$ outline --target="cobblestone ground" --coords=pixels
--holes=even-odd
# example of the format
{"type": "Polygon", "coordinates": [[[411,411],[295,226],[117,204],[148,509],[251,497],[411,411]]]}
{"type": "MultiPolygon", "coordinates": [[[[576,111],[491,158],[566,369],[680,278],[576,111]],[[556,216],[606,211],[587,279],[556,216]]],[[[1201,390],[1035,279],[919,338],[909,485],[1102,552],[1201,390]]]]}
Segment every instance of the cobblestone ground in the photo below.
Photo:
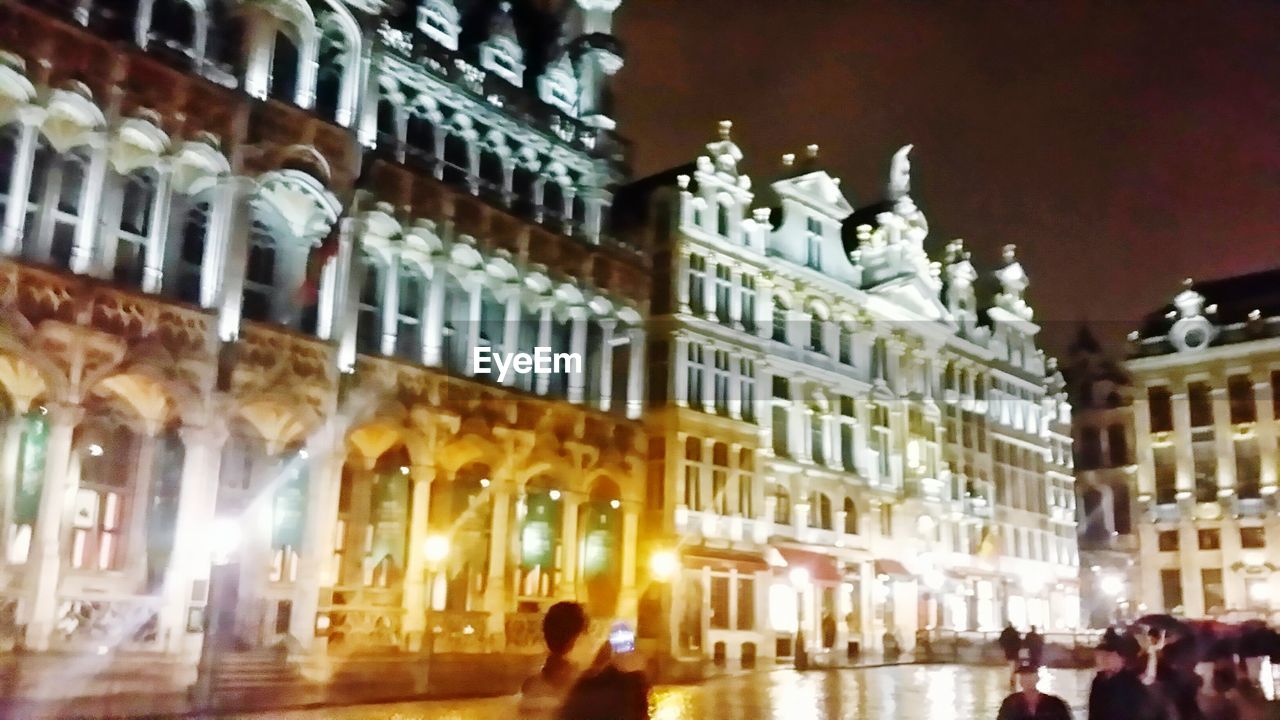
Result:
{"type": "MultiPolygon", "coordinates": [[[[654,690],[652,720],[765,720],[799,718],[822,720],[994,720],[1001,701],[1008,691],[1008,669],[953,666],[901,666],[798,674],[788,671],[732,677],[694,686],[663,686],[654,690]]],[[[234,716],[246,720],[330,720],[512,720],[514,703],[511,698],[395,704],[234,716]]],[[[1066,670],[1043,670],[1040,689],[1065,697],[1078,719],[1082,720],[1091,672],[1066,670]]]]}

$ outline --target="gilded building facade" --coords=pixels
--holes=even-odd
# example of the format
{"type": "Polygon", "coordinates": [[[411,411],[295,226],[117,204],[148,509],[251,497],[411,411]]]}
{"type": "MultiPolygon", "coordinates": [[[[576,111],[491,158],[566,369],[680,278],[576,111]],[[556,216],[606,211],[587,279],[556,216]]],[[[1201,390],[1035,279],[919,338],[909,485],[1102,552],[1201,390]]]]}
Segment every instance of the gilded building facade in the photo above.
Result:
{"type": "Polygon", "coordinates": [[[1074,629],[1079,618],[1070,410],[1061,376],[1036,344],[1037,327],[1023,296],[1028,281],[1010,246],[994,278],[1000,290],[990,305],[979,308],[975,270],[961,241],[950,243],[942,261],[931,261],[924,249],[928,221],[910,196],[909,148],[895,154],[885,200],[857,209],[818,162],[816,145],[801,159],[785,156],[781,176],[758,190],[739,168],[743,156],[727,124],[693,163],[632,184],[619,192],[619,211],[654,248],[647,511],[649,553],[677,552],[680,566],[666,588],[652,587],[640,617],[661,616],[648,631],[667,640],[671,656],[734,667],[807,655],[832,660],[852,650],[872,653],[915,646],[918,632],[995,630],[1007,621],[1053,630],[1074,629]]]}
{"type": "Polygon", "coordinates": [[[1276,512],[1277,466],[1277,418],[1280,414],[1280,340],[1276,339],[1280,313],[1275,296],[1280,271],[1270,271],[1206,282],[1188,283],[1169,306],[1151,315],[1142,329],[1130,335],[1130,353],[1125,365],[1133,384],[1133,421],[1136,444],[1137,539],[1140,572],[1139,599],[1147,611],[1164,611],[1190,617],[1271,617],[1280,594],[1280,524],[1276,512]]]}
{"type": "Polygon", "coordinates": [[[622,59],[609,27],[617,1],[532,2],[329,0],[49,0],[0,4],[0,373],[5,427],[0,452],[0,655],[20,668],[18,695],[37,696],[129,690],[178,691],[194,682],[200,652],[280,647],[307,678],[324,679],[358,664],[423,651],[471,653],[538,652],[538,612],[556,599],[579,598],[600,618],[635,615],[636,541],[644,493],[643,363],[644,254],[609,235],[611,190],[626,174],[626,145],[614,134],[607,83],[622,59]],[[476,365],[477,350],[530,353],[536,346],[584,358],[561,373],[497,376],[476,365]]]}

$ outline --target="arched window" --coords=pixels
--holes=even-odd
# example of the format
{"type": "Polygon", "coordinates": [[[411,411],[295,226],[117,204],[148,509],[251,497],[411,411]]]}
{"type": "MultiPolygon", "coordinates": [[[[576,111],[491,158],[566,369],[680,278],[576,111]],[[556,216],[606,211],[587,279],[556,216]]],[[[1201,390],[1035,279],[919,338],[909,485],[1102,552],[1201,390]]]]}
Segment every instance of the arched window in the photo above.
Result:
{"type": "Polygon", "coordinates": [[[809,321],[810,330],[809,335],[809,349],[821,353],[826,353],[825,329],[826,323],[821,314],[815,310],[811,310],[809,321]]]}
{"type": "Polygon", "coordinates": [[[696,511],[702,510],[701,475],[703,458],[701,439],[690,437],[685,440],[685,451],[684,456],[685,462],[683,496],[683,503],[688,509],[696,511]]]}
{"type": "Polygon", "coordinates": [[[396,355],[421,363],[423,353],[423,341],[422,330],[426,299],[426,280],[421,268],[413,263],[402,260],[398,275],[398,309],[396,335],[396,355]]]}
{"type": "Polygon", "coordinates": [[[505,174],[501,157],[493,148],[484,148],[480,154],[479,185],[483,196],[499,204],[506,205],[505,174]]]}
{"type": "Polygon", "coordinates": [[[0,128],[0,218],[4,218],[11,201],[10,194],[14,162],[17,152],[18,137],[21,126],[17,123],[11,123],[0,128]]]}
{"type": "MultiPolygon", "coordinates": [[[[76,507],[68,560],[71,567],[89,570],[117,570],[122,566],[125,556],[124,542],[127,536],[127,524],[131,516],[131,502],[138,464],[141,436],[122,422],[108,420],[84,427],[77,444],[80,472],[76,501],[76,507]]],[[[143,552],[145,548],[135,548],[130,551],[143,552]]]]}
{"type": "Polygon", "coordinates": [[[193,8],[186,0],[154,0],[151,12],[151,21],[148,35],[150,43],[157,44],[192,57],[197,45],[196,31],[196,20],[193,8]]]}
{"type": "Polygon", "coordinates": [[[436,135],[437,129],[425,112],[411,112],[407,119],[405,140],[408,146],[407,152],[414,157],[418,158],[424,168],[430,170],[436,158],[436,135]]]}
{"type": "Polygon", "coordinates": [[[382,354],[382,325],[383,309],[386,293],[386,266],[382,259],[366,252],[360,259],[361,285],[359,300],[356,341],[357,351],[368,354],[382,354]]]}
{"type": "Polygon", "coordinates": [[[320,38],[316,81],[315,110],[320,115],[326,118],[339,120],[339,110],[343,105],[344,82],[350,61],[350,45],[341,28],[331,15],[322,22],[323,29],[320,38]]]}
{"type": "Polygon", "coordinates": [[[452,132],[445,138],[445,152],[443,174],[443,180],[454,184],[463,185],[467,184],[471,175],[468,141],[458,132],[452,132]]]}
{"type": "Polygon", "coordinates": [[[544,223],[553,228],[557,229],[561,228],[565,214],[565,198],[564,187],[554,180],[549,179],[544,182],[542,203],[544,223]]]}
{"type": "Polygon", "coordinates": [[[102,259],[112,267],[112,276],[115,281],[136,287],[142,285],[148,239],[152,231],[152,216],[156,198],[155,174],[147,170],[139,170],[116,179],[119,196],[119,210],[118,228],[113,243],[103,242],[101,249],[102,253],[109,256],[102,259]]]}
{"type": "Polygon", "coordinates": [[[731,229],[731,210],[729,202],[722,200],[717,203],[717,231],[721,236],[728,237],[731,229]]]}
{"type": "Polygon", "coordinates": [[[858,534],[859,521],[857,508],[851,498],[845,498],[843,503],[844,517],[844,526],[843,530],[845,534],[854,535],[858,534]]]}
{"type": "Polygon", "coordinates": [[[202,270],[209,226],[211,205],[207,197],[199,196],[181,201],[181,235],[171,239],[166,245],[166,253],[164,279],[164,291],[166,295],[193,305],[199,305],[201,301],[202,270]]]}
{"type": "Polygon", "coordinates": [[[512,191],[513,199],[512,208],[519,215],[523,217],[532,217],[534,204],[534,190],[537,178],[536,173],[524,165],[517,164],[513,173],[512,191]]]}
{"type": "Polygon", "coordinates": [[[777,524],[786,525],[792,525],[792,512],[790,495],[788,491],[780,485],[776,485],[773,492],[773,496],[775,500],[774,513],[773,521],[777,524]]]}
{"type": "Polygon", "coordinates": [[[379,144],[388,144],[394,148],[401,142],[399,116],[401,110],[397,102],[387,94],[382,94],[378,101],[377,110],[377,128],[379,144]]]}
{"type": "Polygon", "coordinates": [[[454,373],[461,374],[466,372],[469,358],[470,294],[451,273],[446,276],[446,286],[444,294],[442,339],[443,343],[442,356],[445,367],[454,373]]]}
{"type": "Polygon", "coordinates": [[[276,293],[277,268],[278,264],[276,243],[271,234],[271,229],[260,220],[255,220],[250,231],[248,260],[244,284],[244,296],[242,310],[242,318],[263,322],[274,319],[273,304],[276,293]]]}
{"type": "Polygon", "coordinates": [[[269,80],[269,97],[284,102],[292,103],[296,101],[299,70],[299,52],[293,40],[286,34],[282,32],[277,32],[272,52],[271,73],[269,80]]]}
{"type": "Polygon", "coordinates": [[[478,335],[478,346],[490,348],[495,351],[500,351],[503,345],[505,330],[505,304],[498,299],[492,288],[484,284],[480,289],[480,325],[478,335]]]}
{"type": "Polygon", "coordinates": [[[69,267],[77,229],[80,223],[89,161],[87,150],[80,148],[61,155],[43,140],[34,157],[31,185],[31,203],[25,227],[23,256],[29,261],[52,264],[64,268],[69,267]],[[49,212],[40,212],[47,207],[49,212]]]}
{"type": "Polygon", "coordinates": [[[816,491],[810,494],[810,502],[809,527],[818,529],[829,530],[833,529],[831,500],[827,495],[816,491]]]}

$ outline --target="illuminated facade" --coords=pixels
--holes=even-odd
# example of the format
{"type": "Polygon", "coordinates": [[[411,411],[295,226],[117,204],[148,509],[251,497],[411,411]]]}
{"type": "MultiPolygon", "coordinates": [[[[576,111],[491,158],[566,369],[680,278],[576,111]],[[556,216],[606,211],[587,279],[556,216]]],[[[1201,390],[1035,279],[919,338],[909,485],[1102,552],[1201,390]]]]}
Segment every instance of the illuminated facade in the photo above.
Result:
{"type": "Polygon", "coordinates": [[[582,598],[597,617],[634,616],[637,534],[643,498],[645,434],[641,425],[646,257],[607,233],[612,187],[625,176],[625,147],[612,131],[606,82],[622,61],[609,28],[617,0],[505,3],[340,1],[50,0],[0,5],[0,370],[5,430],[0,452],[0,653],[22,648],[20,696],[180,691],[195,679],[202,646],[238,651],[282,645],[303,676],[393,685],[423,644],[427,611],[437,652],[538,653],[538,611],[559,598],[582,598]],[[552,375],[481,376],[472,365],[475,348],[530,353],[537,346],[581,355],[582,368],[552,375]]]}
{"type": "Polygon", "coordinates": [[[1151,611],[1163,610],[1190,617],[1271,617],[1280,593],[1280,520],[1276,513],[1277,463],[1277,418],[1280,414],[1280,344],[1276,330],[1280,314],[1275,298],[1280,271],[1270,271],[1190,285],[1174,297],[1172,305],[1152,315],[1142,330],[1133,333],[1126,367],[1133,381],[1133,417],[1136,440],[1137,532],[1141,580],[1139,600],[1151,611]]]}
{"type": "Polygon", "coordinates": [[[856,211],[834,178],[816,167],[816,146],[804,160],[784,157],[783,176],[758,195],[738,166],[743,156],[726,123],[696,162],[638,182],[619,192],[619,209],[654,248],[649,430],[651,463],[647,495],[650,548],[675,547],[683,565],[664,595],[655,586],[642,604],[641,619],[662,612],[672,655],[736,666],[795,655],[797,627],[810,656],[841,657],[853,642],[866,652],[883,650],[887,632],[906,651],[914,645],[917,630],[997,630],[1006,620],[1058,631],[1076,627],[1079,618],[1070,414],[1061,377],[1034,342],[1038,329],[1022,296],[1028,282],[1010,247],[995,278],[1001,290],[992,306],[980,312],[974,288],[977,275],[960,240],[949,245],[944,262],[931,262],[923,248],[928,223],[910,196],[907,147],[895,155],[886,201],[856,211]]]}

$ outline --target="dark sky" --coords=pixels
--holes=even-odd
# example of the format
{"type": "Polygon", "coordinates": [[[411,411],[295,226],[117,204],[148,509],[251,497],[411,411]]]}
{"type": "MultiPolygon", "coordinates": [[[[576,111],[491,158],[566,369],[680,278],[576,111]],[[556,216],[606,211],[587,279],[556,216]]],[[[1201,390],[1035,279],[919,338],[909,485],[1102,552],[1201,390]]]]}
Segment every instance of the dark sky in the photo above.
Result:
{"type": "Polygon", "coordinates": [[[1206,279],[1280,264],[1280,2],[1107,1],[1094,3],[1055,1],[624,0],[615,25],[627,48],[627,63],[615,84],[621,131],[636,142],[638,176],[690,161],[713,136],[716,120],[731,119],[757,189],[768,183],[781,155],[814,143],[856,207],[879,199],[893,150],[913,142],[913,195],[929,215],[933,251],[949,238],[965,237],[981,273],[995,267],[1003,244],[1014,242],[1033,283],[1028,295],[1056,350],[1086,318],[1107,339],[1120,339],[1144,313],[1168,301],[1184,276],[1206,279]]]}

